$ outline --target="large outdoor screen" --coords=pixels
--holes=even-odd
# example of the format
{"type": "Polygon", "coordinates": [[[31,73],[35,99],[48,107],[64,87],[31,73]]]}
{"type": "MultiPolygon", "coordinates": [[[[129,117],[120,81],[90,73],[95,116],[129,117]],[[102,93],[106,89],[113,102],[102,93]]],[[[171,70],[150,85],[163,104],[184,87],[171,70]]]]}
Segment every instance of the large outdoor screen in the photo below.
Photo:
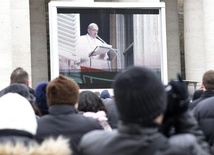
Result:
{"type": "Polygon", "coordinates": [[[135,65],[148,67],[155,71],[163,81],[167,81],[166,56],[165,18],[165,7],[164,3],[150,3],[149,5],[144,3],[111,3],[93,2],[86,5],[79,3],[69,2],[71,3],[50,2],[49,7],[50,34],[51,58],[51,76],[53,78],[60,74],[64,75],[75,80],[79,85],[81,89],[104,88],[111,88],[112,83],[114,78],[117,73],[122,71],[128,67],[135,65]]]}

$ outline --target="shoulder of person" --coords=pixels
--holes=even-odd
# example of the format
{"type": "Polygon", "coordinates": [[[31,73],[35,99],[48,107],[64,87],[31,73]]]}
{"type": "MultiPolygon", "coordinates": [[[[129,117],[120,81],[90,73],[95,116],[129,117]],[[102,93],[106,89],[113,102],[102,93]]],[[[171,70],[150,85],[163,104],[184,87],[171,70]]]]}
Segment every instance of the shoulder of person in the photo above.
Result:
{"type": "Polygon", "coordinates": [[[4,95],[5,93],[5,88],[1,90],[0,93],[0,97],[4,95]]]}
{"type": "Polygon", "coordinates": [[[79,113],[72,116],[74,117],[71,119],[75,119],[75,121],[80,123],[81,125],[82,123],[82,126],[88,127],[92,129],[92,128],[95,129],[103,129],[103,128],[100,124],[98,120],[90,117],[86,117],[82,115],[84,114],[79,113]]]}
{"type": "Polygon", "coordinates": [[[80,142],[80,149],[84,149],[89,148],[93,150],[94,148],[96,151],[96,147],[101,146],[105,140],[110,139],[116,134],[116,130],[111,131],[99,130],[96,130],[89,132],[83,136],[80,142]]]}
{"type": "Polygon", "coordinates": [[[202,114],[206,114],[206,111],[213,111],[214,113],[214,108],[213,104],[214,100],[214,97],[211,97],[207,98],[203,100],[202,100],[193,108],[193,112],[195,113],[201,111],[199,112],[203,111],[204,113],[202,114]]]}
{"type": "Polygon", "coordinates": [[[77,37],[78,41],[88,40],[87,39],[87,35],[81,35],[77,37]]]}
{"type": "Polygon", "coordinates": [[[197,139],[194,135],[190,134],[186,133],[188,134],[181,134],[173,136],[169,138],[169,142],[172,149],[170,150],[178,153],[182,153],[182,155],[197,155],[201,154],[205,155],[209,155],[209,151],[208,153],[206,149],[205,151],[202,146],[198,143],[197,139]]]}
{"type": "Polygon", "coordinates": [[[108,137],[110,139],[116,135],[117,131],[117,130],[108,131],[102,130],[96,130],[92,131],[84,135],[82,139],[82,143],[86,142],[93,143],[97,141],[103,141],[103,139],[106,139],[108,137]]]}
{"type": "Polygon", "coordinates": [[[162,149],[157,151],[154,155],[211,155],[209,151],[211,150],[205,150],[201,144],[199,144],[195,136],[191,134],[178,134],[180,135],[175,135],[171,137],[168,139],[169,145],[170,146],[166,149],[162,149]]]}

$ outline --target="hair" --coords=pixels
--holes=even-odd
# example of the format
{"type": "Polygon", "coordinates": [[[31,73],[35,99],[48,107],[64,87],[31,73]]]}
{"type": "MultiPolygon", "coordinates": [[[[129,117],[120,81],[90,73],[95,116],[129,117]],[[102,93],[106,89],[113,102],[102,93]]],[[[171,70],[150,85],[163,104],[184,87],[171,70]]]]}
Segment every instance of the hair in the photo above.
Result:
{"type": "Polygon", "coordinates": [[[98,97],[100,97],[100,93],[101,92],[98,91],[94,92],[98,97]]]}
{"type": "Polygon", "coordinates": [[[202,78],[203,81],[203,84],[206,90],[214,90],[214,70],[210,70],[206,72],[205,72],[203,76],[203,80],[202,78]]]}
{"type": "Polygon", "coordinates": [[[84,112],[92,112],[105,111],[107,114],[107,110],[101,98],[100,98],[94,93],[90,91],[82,91],[80,94],[78,105],[78,110],[84,112]]]}
{"type": "Polygon", "coordinates": [[[29,80],[29,76],[27,72],[23,69],[23,68],[19,67],[14,70],[13,71],[11,74],[10,78],[11,84],[14,83],[18,83],[27,84],[28,80],[29,80]]]}
{"type": "Polygon", "coordinates": [[[95,23],[91,23],[88,25],[88,29],[92,29],[91,28],[96,26],[97,27],[99,26],[95,23]]]}

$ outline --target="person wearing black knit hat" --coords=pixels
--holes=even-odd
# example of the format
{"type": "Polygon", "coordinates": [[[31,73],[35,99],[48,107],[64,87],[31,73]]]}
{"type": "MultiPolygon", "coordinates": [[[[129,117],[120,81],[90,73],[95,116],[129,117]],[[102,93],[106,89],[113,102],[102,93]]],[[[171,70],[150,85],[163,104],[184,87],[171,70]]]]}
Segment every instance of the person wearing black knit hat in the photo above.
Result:
{"type": "Polygon", "coordinates": [[[113,85],[115,101],[118,111],[120,122],[117,129],[111,132],[99,131],[93,131],[83,136],[80,143],[80,155],[92,155],[96,154],[109,155],[136,155],[140,154],[147,155],[189,155],[204,154],[208,155],[210,150],[208,144],[204,141],[202,132],[197,128],[197,124],[192,115],[191,117],[187,107],[188,105],[188,93],[185,85],[182,80],[176,81],[170,81],[170,92],[174,92],[170,101],[174,103],[167,103],[168,95],[169,94],[166,90],[159,77],[151,70],[147,68],[137,66],[133,66],[120,73],[115,77],[113,85]],[[167,118],[164,118],[165,113],[174,115],[173,111],[177,111],[174,121],[175,122],[176,130],[179,135],[174,135],[168,139],[160,130],[165,124],[167,118]],[[175,106],[178,109],[174,109],[175,106]]]}
{"type": "Polygon", "coordinates": [[[148,124],[152,125],[154,119],[164,113],[166,106],[166,94],[164,90],[164,87],[159,78],[149,70],[145,68],[136,67],[134,68],[126,71],[122,73],[122,76],[117,76],[114,85],[114,89],[115,99],[120,119],[124,122],[129,123],[148,124]]]}

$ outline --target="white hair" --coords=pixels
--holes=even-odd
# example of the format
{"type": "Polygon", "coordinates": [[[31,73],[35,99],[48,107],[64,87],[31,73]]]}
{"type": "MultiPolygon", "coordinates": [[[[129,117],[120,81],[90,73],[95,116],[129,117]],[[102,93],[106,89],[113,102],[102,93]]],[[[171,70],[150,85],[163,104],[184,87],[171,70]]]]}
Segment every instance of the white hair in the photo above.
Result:
{"type": "Polygon", "coordinates": [[[96,26],[97,27],[99,26],[95,23],[90,23],[88,26],[88,28],[91,28],[96,26]]]}

